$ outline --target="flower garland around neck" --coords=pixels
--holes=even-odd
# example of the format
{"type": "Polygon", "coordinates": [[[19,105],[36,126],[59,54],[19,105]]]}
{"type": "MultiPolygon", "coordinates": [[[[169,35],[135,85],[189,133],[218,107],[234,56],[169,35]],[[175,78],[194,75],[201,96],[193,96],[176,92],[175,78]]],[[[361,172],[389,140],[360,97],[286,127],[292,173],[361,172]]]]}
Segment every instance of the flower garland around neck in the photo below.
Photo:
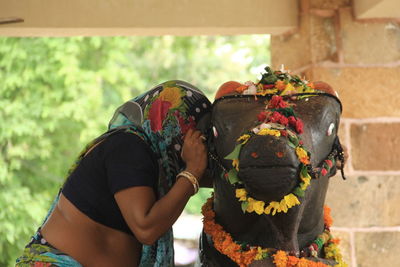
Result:
{"type": "MultiPolygon", "coordinates": [[[[231,160],[233,168],[223,175],[230,183],[236,187],[236,196],[240,201],[243,212],[254,212],[260,215],[265,213],[274,215],[281,212],[285,213],[292,207],[300,204],[298,197],[303,197],[306,189],[309,187],[311,179],[309,172],[311,168],[310,161],[310,153],[303,147],[303,143],[299,136],[303,131],[303,122],[294,114],[293,106],[283,99],[282,95],[288,95],[300,93],[308,93],[315,92],[313,84],[302,80],[297,76],[293,76],[283,70],[273,72],[269,67],[265,67],[266,73],[262,74],[262,78],[257,84],[247,82],[235,90],[241,94],[264,95],[272,95],[270,100],[265,109],[257,115],[258,125],[248,132],[240,136],[237,140],[238,143],[230,154],[224,158],[231,160]],[[252,135],[269,135],[277,138],[286,137],[290,146],[294,149],[300,163],[299,182],[298,186],[291,192],[278,201],[272,201],[268,203],[253,198],[249,196],[241,181],[238,179],[239,163],[239,157],[242,146],[247,142],[252,135]]],[[[251,154],[254,158],[258,157],[257,152],[251,154]]],[[[277,153],[277,157],[282,157],[282,154],[277,153]]],[[[328,164],[332,164],[331,160],[328,164]]]]}
{"type": "Polygon", "coordinates": [[[221,253],[227,256],[233,261],[241,267],[247,266],[256,260],[262,260],[267,258],[271,258],[274,264],[278,267],[328,267],[328,265],[307,259],[304,257],[318,257],[318,254],[323,248],[326,259],[337,261],[336,267],[345,267],[348,265],[343,262],[341,254],[338,247],[339,240],[333,238],[329,230],[332,222],[330,215],[330,209],[324,206],[324,216],[325,228],[324,232],[317,237],[310,245],[300,252],[301,256],[300,258],[291,255],[287,252],[271,248],[263,248],[259,246],[251,246],[247,244],[238,244],[233,240],[231,235],[224,230],[222,226],[215,221],[215,213],[213,210],[213,197],[212,195],[202,207],[204,230],[206,234],[210,235],[214,243],[214,247],[221,253]]]}

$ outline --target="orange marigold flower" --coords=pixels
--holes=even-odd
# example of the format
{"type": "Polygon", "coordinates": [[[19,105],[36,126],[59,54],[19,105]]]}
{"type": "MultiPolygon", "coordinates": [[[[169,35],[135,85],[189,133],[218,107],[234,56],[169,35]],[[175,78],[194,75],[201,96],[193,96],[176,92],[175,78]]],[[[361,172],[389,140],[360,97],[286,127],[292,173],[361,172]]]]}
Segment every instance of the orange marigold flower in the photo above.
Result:
{"type": "Polygon", "coordinates": [[[276,254],[273,255],[273,262],[275,263],[276,267],[286,267],[288,259],[286,253],[283,251],[279,250],[276,254]]]}
{"type": "Polygon", "coordinates": [[[333,222],[332,218],[330,214],[331,209],[328,206],[324,205],[324,222],[327,227],[331,227],[331,226],[333,222]]]}
{"type": "Polygon", "coordinates": [[[296,267],[309,267],[311,265],[311,261],[308,260],[304,258],[300,258],[298,262],[296,267]]]}
{"type": "Polygon", "coordinates": [[[297,262],[298,263],[299,260],[300,259],[294,256],[288,256],[287,266],[296,266],[297,262]]]}
{"type": "Polygon", "coordinates": [[[329,241],[335,244],[339,244],[340,243],[340,239],[336,238],[334,239],[332,239],[329,241]]]}

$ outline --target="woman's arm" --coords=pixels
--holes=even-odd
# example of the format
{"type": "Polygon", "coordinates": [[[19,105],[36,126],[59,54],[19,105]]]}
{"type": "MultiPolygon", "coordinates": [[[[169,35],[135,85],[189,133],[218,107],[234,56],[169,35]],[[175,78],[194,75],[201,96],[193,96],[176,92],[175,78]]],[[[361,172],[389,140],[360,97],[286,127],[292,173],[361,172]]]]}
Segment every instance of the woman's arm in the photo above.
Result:
{"type": "MultiPolygon", "coordinates": [[[[153,188],[144,186],[132,187],[120,191],[115,194],[116,201],[126,222],[139,241],[144,244],[152,244],[164,233],[169,229],[181,214],[187,202],[194,192],[193,184],[186,177],[178,177],[176,182],[165,196],[157,201],[153,188]]],[[[206,149],[200,137],[200,131],[189,130],[185,137],[182,152],[182,158],[186,164],[186,171],[190,172],[198,179],[202,178],[207,162],[207,158],[206,149]]]]}

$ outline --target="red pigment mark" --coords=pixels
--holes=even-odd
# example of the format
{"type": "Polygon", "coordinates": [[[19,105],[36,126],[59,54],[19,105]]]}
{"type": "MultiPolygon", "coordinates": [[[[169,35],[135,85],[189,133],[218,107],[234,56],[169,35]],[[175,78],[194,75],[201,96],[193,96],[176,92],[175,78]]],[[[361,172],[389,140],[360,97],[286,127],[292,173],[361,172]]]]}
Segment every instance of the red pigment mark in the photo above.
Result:
{"type": "Polygon", "coordinates": [[[259,156],[256,152],[252,152],[251,155],[253,158],[258,158],[259,156]]]}
{"type": "Polygon", "coordinates": [[[280,158],[282,158],[284,155],[284,153],[282,152],[276,152],[276,156],[280,158]]]}

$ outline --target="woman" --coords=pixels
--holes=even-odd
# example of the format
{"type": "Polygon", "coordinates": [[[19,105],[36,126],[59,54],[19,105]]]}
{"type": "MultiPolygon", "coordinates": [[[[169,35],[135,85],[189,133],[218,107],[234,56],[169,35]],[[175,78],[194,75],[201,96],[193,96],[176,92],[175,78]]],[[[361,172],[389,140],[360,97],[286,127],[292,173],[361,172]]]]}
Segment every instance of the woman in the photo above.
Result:
{"type": "Polygon", "coordinates": [[[173,266],[173,240],[171,227],[181,213],[188,200],[198,189],[198,182],[202,179],[207,163],[207,154],[201,133],[194,128],[198,122],[203,123],[207,118],[211,104],[201,91],[189,84],[181,81],[171,81],[159,85],[148,92],[126,103],[117,110],[109,125],[109,131],[92,142],[81,154],[77,162],[71,171],[44,223],[26,247],[22,256],[17,259],[17,266],[97,266],[173,266]]]}

